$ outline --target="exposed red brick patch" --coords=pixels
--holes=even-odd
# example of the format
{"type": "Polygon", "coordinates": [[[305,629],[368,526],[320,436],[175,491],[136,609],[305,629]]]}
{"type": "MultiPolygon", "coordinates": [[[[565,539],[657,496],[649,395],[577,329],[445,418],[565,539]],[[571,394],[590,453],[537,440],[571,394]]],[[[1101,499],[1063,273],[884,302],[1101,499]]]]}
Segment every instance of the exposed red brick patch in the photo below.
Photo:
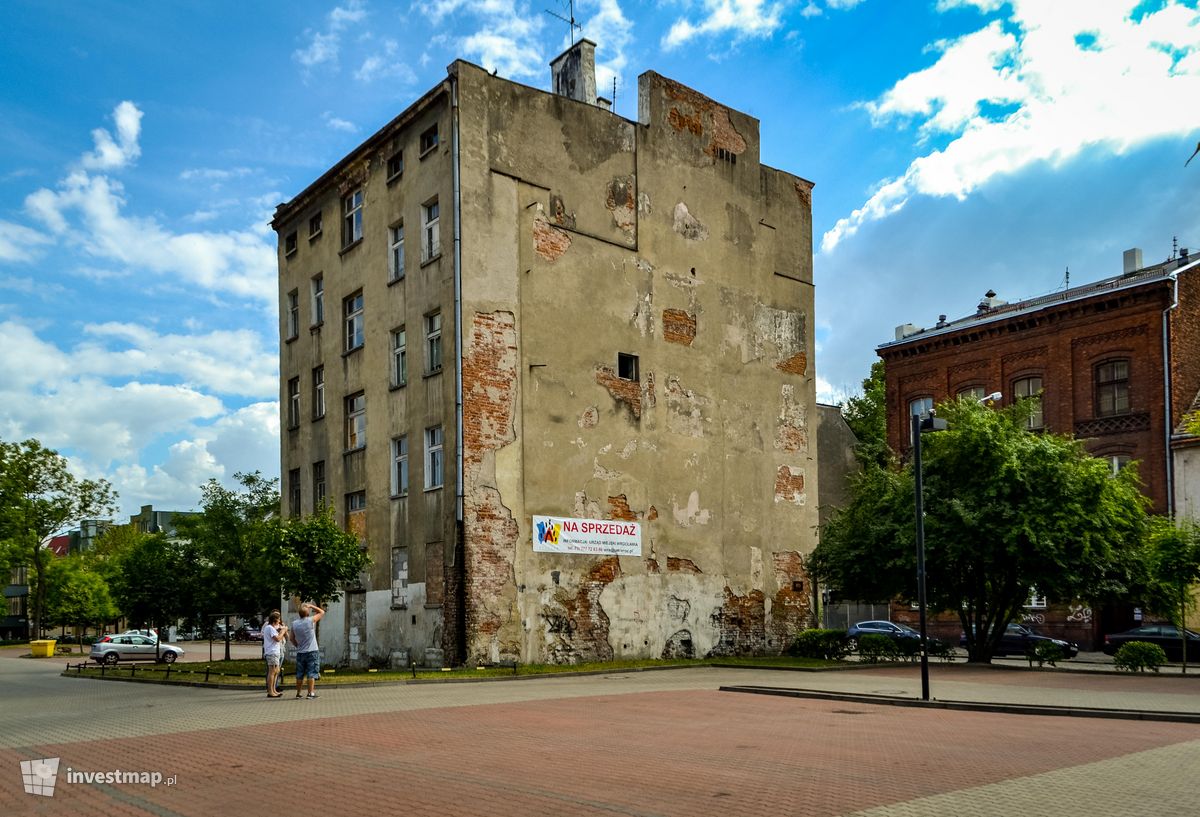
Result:
{"type": "Polygon", "coordinates": [[[803,505],[806,498],[804,492],[804,473],[802,469],[794,471],[790,466],[782,465],[778,468],[775,484],[775,502],[786,501],[793,502],[798,505],[803,505]]]}
{"type": "MultiPolygon", "coordinates": [[[[608,642],[609,618],[599,603],[599,598],[605,587],[612,583],[621,573],[618,558],[613,556],[602,559],[595,564],[582,576],[577,591],[572,594],[565,588],[559,588],[554,599],[565,616],[565,621],[550,630],[557,640],[550,648],[550,655],[560,663],[612,660],[613,650],[608,642]]],[[[552,611],[547,618],[556,615],[552,611]]]]}
{"type": "Polygon", "coordinates": [[[703,126],[698,114],[691,114],[685,113],[673,106],[668,112],[667,119],[669,124],[678,131],[688,131],[697,136],[701,136],[703,131],[703,126]]]}
{"type": "Polygon", "coordinates": [[[765,604],[764,594],[759,590],[753,590],[743,596],[735,595],[727,585],[724,589],[724,603],[711,615],[711,622],[719,633],[718,641],[709,653],[709,656],[760,654],[766,652],[765,604]]]}
{"type": "Polygon", "coordinates": [[[718,149],[723,149],[728,152],[737,155],[744,153],[747,147],[746,141],[736,129],[729,118],[728,109],[714,103],[711,113],[712,131],[712,138],[705,152],[712,156],[716,155],[718,149]]]}
{"type": "Polygon", "coordinates": [[[497,652],[506,657],[519,657],[519,620],[515,613],[516,591],[513,568],[519,527],[492,481],[495,475],[482,473],[485,456],[515,441],[513,418],[517,372],[515,319],[511,312],[474,313],[463,365],[463,398],[464,527],[466,532],[464,560],[467,631],[470,635],[466,649],[469,659],[491,660],[497,652]]]}
{"type": "Polygon", "coordinates": [[[703,572],[691,559],[669,556],[667,558],[667,567],[669,572],[687,572],[697,574],[702,574],[703,572]]]}
{"type": "Polygon", "coordinates": [[[622,493],[621,495],[608,497],[609,513],[609,518],[614,520],[637,521],[638,517],[630,508],[626,496],[622,493]]]}
{"type": "MultiPolygon", "coordinates": [[[[642,412],[642,388],[640,383],[618,377],[616,373],[611,367],[599,366],[595,370],[595,379],[597,383],[605,388],[613,399],[626,406],[629,410],[634,420],[640,420],[642,412]]],[[[651,379],[651,389],[653,388],[651,379]]]]}
{"type": "Polygon", "coordinates": [[[589,406],[581,415],[578,424],[581,429],[587,429],[594,428],[598,423],[599,416],[597,408],[593,406],[589,406]]]}
{"type": "Polygon", "coordinates": [[[794,374],[803,375],[806,373],[807,363],[807,357],[806,352],[798,352],[776,364],[776,368],[781,371],[794,374]]]}
{"type": "Polygon", "coordinates": [[[807,182],[797,181],[793,183],[795,191],[798,197],[805,206],[811,207],[811,198],[812,184],[807,182]]]}
{"type": "Polygon", "coordinates": [[[772,552],[773,568],[778,589],[772,599],[769,627],[770,647],[772,651],[783,651],[790,643],[796,632],[810,625],[813,621],[811,607],[810,580],[801,554],[796,551],[772,552]]]}
{"type": "Polygon", "coordinates": [[[683,310],[673,309],[665,309],[662,316],[664,341],[689,346],[695,339],[697,328],[696,317],[683,310]]]}
{"type": "Polygon", "coordinates": [[[552,225],[543,217],[539,215],[533,221],[533,235],[535,252],[545,260],[553,262],[563,255],[569,248],[571,244],[571,238],[569,233],[552,225]]]}
{"type": "Polygon", "coordinates": [[[794,386],[786,384],[781,387],[781,406],[779,414],[779,424],[776,429],[775,449],[789,452],[795,452],[806,450],[808,445],[808,433],[806,412],[804,406],[796,399],[794,386]]]}
{"type": "Polygon", "coordinates": [[[645,562],[647,573],[658,574],[661,572],[659,564],[657,560],[653,558],[645,558],[645,562]]]}
{"type": "Polygon", "coordinates": [[[606,208],[611,211],[614,223],[618,228],[626,232],[632,232],[634,225],[634,217],[636,204],[634,180],[632,176],[616,177],[608,184],[606,192],[606,208]]]}

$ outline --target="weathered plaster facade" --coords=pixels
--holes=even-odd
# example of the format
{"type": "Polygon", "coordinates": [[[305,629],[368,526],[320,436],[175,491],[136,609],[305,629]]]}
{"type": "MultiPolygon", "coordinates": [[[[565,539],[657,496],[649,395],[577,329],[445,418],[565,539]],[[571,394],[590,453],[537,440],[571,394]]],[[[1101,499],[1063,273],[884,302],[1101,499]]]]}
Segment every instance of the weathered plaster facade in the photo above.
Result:
{"type": "MultiPolygon", "coordinates": [[[[805,559],[816,541],[817,449],[808,425],[815,414],[810,182],[759,163],[758,121],[652,72],[639,78],[639,121],[633,123],[595,104],[593,80],[569,83],[585,100],[541,92],[456,61],[446,80],[280,210],[274,224],[280,236],[281,400],[287,429],[292,378],[301,379],[299,423],[283,433],[283,475],[300,478],[301,513],[313,509],[313,463],[324,462],[327,498],[344,515],[365,491],[363,539],[375,560],[364,589],[341,604],[345,654],[380,661],[398,652],[413,661],[561,661],[780,651],[792,631],[813,621],[805,559]],[[640,521],[643,557],[596,557],[533,552],[531,517],[537,514],[640,521]],[[300,291],[302,311],[315,275],[323,275],[326,322],[289,339],[288,293],[300,291]],[[344,248],[338,228],[344,197],[363,189],[362,241],[344,248]],[[427,490],[425,429],[443,428],[445,482],[427,490]],[[440,207],[441,255],[420,263],[426,205],[436,197],[440,207]],[[346,413],[359,391],[367,402],[366,445],[347,452],[346,413]],[[362,290],[365,343],[347,353],[345,299],[362,290]],[[430,314],[441,315],[442,369],[428,372],[425,332],[430,314]],[[406,275],[389,283],[389,248],[400,219],[405,227],[406,275]],[[393,440],[407,436],[409,489],[395,493],[393,440]],[[394,384],[392,332],[406,328],[408,380],[394,384]],[[311,419],[311,371],[324,365],[327,415],[311,419]],[[418,159],[419,140],[436,123],[441,141],[418,159]],[[327,235],[308,242],[308,224],[320,210],[327,235]],[[403,172],[389,176],[389,158],[403,149],[403,172]],[[454,233],[461,235],[457,286],[454,233]],[[455,409],[461,372],[461,424],[455,409]],[[461,462],[461,523],[456,485],[461,462]]],[[[589,50],[571,63],[591,71],[589,50]]]]}

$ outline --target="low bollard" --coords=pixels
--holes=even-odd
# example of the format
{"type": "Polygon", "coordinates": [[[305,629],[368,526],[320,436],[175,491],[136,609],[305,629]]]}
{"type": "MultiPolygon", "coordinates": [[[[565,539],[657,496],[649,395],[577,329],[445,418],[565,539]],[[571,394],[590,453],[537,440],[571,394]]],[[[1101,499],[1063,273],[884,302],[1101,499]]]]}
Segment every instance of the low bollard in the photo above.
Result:
{"type": "Polygon", "coordinates": [[[209,675],[211,668],[207,666],[206,665],[205,676],[205,683],[209,683],[209,675]]]}
{"type": "Polygon", "coordinates": [[[411,668],[412,674],[413,679],[416,679],[416,665],[414,660],[411,664],[411,668]]]}
{"type": "Polygon", "coordinates": [[[172,669],[172,665],[168,663],[166,670],[166,679],[169,680],[171,673],[172,669]]]}

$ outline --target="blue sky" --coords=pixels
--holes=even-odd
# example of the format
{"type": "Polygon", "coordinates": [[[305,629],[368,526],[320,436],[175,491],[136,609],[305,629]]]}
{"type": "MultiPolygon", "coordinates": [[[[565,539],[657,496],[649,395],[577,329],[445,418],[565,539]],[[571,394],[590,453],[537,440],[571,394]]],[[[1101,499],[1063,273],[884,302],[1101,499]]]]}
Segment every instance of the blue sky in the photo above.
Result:
{"type": "MultiPolygon", "coordinates": [[[[0,18],[0,439],[35,437],[69,455],[79,473],[111,479],[127,514],[142,504],[178,509],[195,507],[203,481],[251,469],[278,476],[277,341],[273,211],[444,76],[446,66],[460,56],[534,87],[548,87],[548,61],[565,47],[568,27],[545,11],[568,12],[561,0],[314,1],[49,3],[8,0],[0,18]]],[[[1142,246],[1147,263],[1168,257],[1175,236],[1181,246],[1200,247],[1200,160],[1183,168],[1200,137],[1200,19],[1195,0],[659,0],[578,0],[575,14],[598,47],[598,85],[607,92],[617,78],[617,113],[635,119],[637,74],[654,69],[762,120],[762,161],[813,180],[818,387],[827,401],[855,388],[894,326],[968,314],[989,287],[1011,300],[1060,288],[1067,267],[1076,285],[1120,272],[1122,249],[1142,246]]]]}

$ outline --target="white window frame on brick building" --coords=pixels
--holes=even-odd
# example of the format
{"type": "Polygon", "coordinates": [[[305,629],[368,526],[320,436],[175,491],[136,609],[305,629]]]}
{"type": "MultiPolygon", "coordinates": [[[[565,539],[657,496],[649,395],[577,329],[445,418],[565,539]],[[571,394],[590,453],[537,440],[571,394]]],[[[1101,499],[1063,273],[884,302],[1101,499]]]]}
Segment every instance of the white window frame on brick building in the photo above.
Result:
{"type": "Polygon", "coordinates": [[[1014,400],[1033,398],[1037,406],[1025,423],[1025,428],[1032,430],[1044,428],[1044,416],[1042,402],[1043,380],[1040,375],[1030,375],[1013,381],[1012,396],[1014,400]]]}
{"type": "Polygon", "coordinates": [[[342,200],[343,224],[342,244],[344,249],[361,240],[363,235],[363,213],[364,207],[363,190],[361,187],[345,195],[342,200]]]}
{"type": "Polygon", "coordinates": [[[392,439],[392,458],[391,491],[392,496],[407,496],[409,488],[409,464],[408,441],[407,434],[392,439]]]}
{"type": "Polygon", "coordinates": [[[1095,367],[1095,417],[1121,416],[1130,413],[1131,408],[1129,388],[1130,374],[1130,360],[1126,358],[1115,358],[1099,362],[1095,367]]]}
{"type": "Polygon", "coordinates": [[[442,371],[442,315],[439,311],[425,315],[426,370],[426,374],[433,374],[442,371]]]}
{"type": "Polygon", "coordinates": [[[444,441],[443,428],[441,424],[425,429],[425,455],[424,470],[425,490],[433,490],[442,488],[444,484],[444,441]]]}
{"type": "Polygon", "coordinates": [[[344,299],[345,333],[345,351],[349,352],[362,347],[365,341],[364,320],[364,300],[363,291],[361,289],[344,299]]]}
{"type": "Polygon", "coordinates": [[[440,215],[438,199],[435,197],[421,206],[422,222],[422,263],[427,263],[440,255],[440,215]]]}
{"type": "Polygon", "coordinates": [[[928,416],[933,410],[933,398],[930,396],[919,396],[909,400],[908,405],[908,416],[918,415],[924,417],[928,416]]]}
{"type": "Polygon", "coordinates": [[[346,397],[345,402],[346,421],[345,436],[345,447],[347,451],[359,450],[365,447],[367,422],[365,392],[361,391],[346,397]]]}
{"type": "Polygon", "coordinates": [[[389,282],[401,281],[405,276],[404,230],[403,222],[399,222],[393,226],[389,228],[389,282]]]}

